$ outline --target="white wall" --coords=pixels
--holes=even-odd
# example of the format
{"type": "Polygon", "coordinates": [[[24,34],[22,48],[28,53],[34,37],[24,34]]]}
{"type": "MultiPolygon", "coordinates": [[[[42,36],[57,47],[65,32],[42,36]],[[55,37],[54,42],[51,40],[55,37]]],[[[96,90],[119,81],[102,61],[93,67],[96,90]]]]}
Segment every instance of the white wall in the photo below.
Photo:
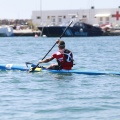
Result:
{"type": "Polygon", "coordinates": [[[109,23],[114,25],[119,24],[120,26],[120,16],[118,21],[117,22],[116,18],[112,17],[112,14],[116,14],[116,10],[117,12],[118,10],[120,15],[120,8],[114,8],[112,9],[86,9],[70,10],[58,10],[42,11],[33,11],[32,14],[32,19],[33,23],[37,25],[38,26],[55,25],[61,25],[59,24],[64,23],[70,21],[71,17],[74,15],[78,16],[77,17],[76,20],[82,20],[84,22],[92,24],[105,24],[109,22],[109,23]],[[95,19],[95,15],[98,14],[109,14],[111,15],[107,17],[109,17],[109,21],[105,20],[108,19],[104,16],[103,18],[102,16],[100,17],[96,17],[95,19]],[[38,15],[40,18],[41,19],[37,19],[38,15]],[[102,21],[100,21],[101,17],[102,17],[102,21]],[[61,18],[61,23],[60,21],[61,18]]]}

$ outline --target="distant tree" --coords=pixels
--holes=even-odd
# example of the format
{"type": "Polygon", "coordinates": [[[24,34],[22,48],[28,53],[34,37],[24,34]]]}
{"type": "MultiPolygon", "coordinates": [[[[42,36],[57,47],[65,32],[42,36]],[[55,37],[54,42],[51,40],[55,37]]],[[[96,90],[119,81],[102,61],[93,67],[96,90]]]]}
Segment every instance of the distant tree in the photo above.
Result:
{"type": "Polygon", "coordinates": [[[31,19],[29,22],[28,20],[28,25],[30,29],[37,30],[38,30],[37,25],[33,24],[31,19]]]}

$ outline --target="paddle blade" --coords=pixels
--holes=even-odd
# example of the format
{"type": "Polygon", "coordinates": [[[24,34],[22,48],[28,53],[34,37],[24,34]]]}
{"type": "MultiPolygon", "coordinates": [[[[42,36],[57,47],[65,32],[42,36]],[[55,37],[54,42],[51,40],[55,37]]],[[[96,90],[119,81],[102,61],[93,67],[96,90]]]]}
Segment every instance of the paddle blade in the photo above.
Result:
{"type": "Polygon", "coordinates": [[[31,68],[30,68],[29,72],[34,72],[34,71],[37,67],[38,69],[39,63],[36,65],[32,64],[31,68]]]}
{"type": "Polygon", "coordinates": [[[34,71],[36,67],[33,68],[32,66],[29,71],[29,73],[31,72],[35,72],[34,71]]]}
{"type": "Polygon", "coordinates": [[[34,68],[36,67],[32,68],[32,66],[29,71],[30,72],[41,72],[42,70],[42,68],[34,68]]]}

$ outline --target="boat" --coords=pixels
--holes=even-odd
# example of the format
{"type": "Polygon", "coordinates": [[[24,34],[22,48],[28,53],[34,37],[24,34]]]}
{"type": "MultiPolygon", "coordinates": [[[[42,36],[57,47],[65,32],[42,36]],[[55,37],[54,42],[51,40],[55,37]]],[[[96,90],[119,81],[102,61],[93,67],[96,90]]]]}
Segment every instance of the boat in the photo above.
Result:
{"type": "MultiPolygon", "coordinates": [[[[63,36],[64,37],[80,37],[95,36],[102,36],[103,34],[103,30],[99,27],[95,26],[79,21],[78,22],[74,22],[72,25],[72,26],[69,27],[63,36]]],[[[60,26],[46,26],[38,27],[39,30],[43,32],[41,32],[42,35],[40,36],[46,35],[48,37],[59,37],[63,32],[66,27],[67,26],[64,25],[60,26]]]]}
{"type": "Polygon", "coordinates": [[[39,35],[40,37],[40,31],[34,31],[31,29],[26,29],[18,30],[14,29],[13,31],[15,38],[17,36],[21,37],[20,36],[24,37],[23,36],[27,37],[25,36],[34,36],[36,39],[39,35]]]}
{"type": "MultiPolygon", "coordinates": [[[[34,72],[44,72],[44,71],[52,73],[61,73],[59,74],[66,73],[80,74],[89,75],[120,75],[120,72],[114,71],[103,71],[93,70],[95,71],[91,70],[78,69],[66,70],[53,70],[47,69],[44,67],[39,67],[37,68],[36,68],[34,72]]],[[[23,64],[22,65],[20,64],[16,65],[18,64],[0,64],[0,71],[10,71],[8,70],[17,71],[19,70],[20,71],[24,71],[28,72],[33,66],[36,66],[32,64],[33,65],[29,65],[23,64]]]]}
{"type": "Polygon", "coordinates": [[[13,36],[13,28],[9,26],[0,26],[0,37],[9,37],[13,36]]]}

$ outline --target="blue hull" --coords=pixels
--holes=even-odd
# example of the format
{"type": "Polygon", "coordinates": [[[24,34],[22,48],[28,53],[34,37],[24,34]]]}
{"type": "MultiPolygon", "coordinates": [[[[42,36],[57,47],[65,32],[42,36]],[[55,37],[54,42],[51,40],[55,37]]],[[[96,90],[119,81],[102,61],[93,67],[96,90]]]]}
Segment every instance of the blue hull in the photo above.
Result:
{"type": "MultiPolygon", "coordinates": [[[[80,37],[95,36],[102,36],[103,34],[103,32],[101,28],[93,26],[92,25],[81,22],[76,22],[73,26],[68,28],[66,32],[64,33],[63,37],[80,37]]],[[[38,27],[39,30],[42,31],[42,36],[45,35],[48,37],[57,37],[61,36],[61,35],[65,29],[67,27],[65,26],[44,26],[42,27],[38,27]]]]}
{"type": "MultiPolygon", "coordinates": [[[[53,70],[43,69],[39,68],[41,69],[36,69],[35,72],[47,71],[53,73],[73,73],[78,74],[93,75],[120,75],[120,72],[112,71],[99,71],[95,70],[97,71],[85,70],[76,69],[68,70],[53,70]]],[[[8,64],[0,64],[0,69],[1,71],[12,70],[29,71],[31,67],[31,66],[22,65],[8,64]]]]}
{"type": "Polygon", "coordinates": [[[70,70],[47,70],[53,73],[72,73],[79,74],[92,75],[120,75],[120,72],[112,71],[95,71],[83,70],[77,69],[74,69],[70,70]]]}

